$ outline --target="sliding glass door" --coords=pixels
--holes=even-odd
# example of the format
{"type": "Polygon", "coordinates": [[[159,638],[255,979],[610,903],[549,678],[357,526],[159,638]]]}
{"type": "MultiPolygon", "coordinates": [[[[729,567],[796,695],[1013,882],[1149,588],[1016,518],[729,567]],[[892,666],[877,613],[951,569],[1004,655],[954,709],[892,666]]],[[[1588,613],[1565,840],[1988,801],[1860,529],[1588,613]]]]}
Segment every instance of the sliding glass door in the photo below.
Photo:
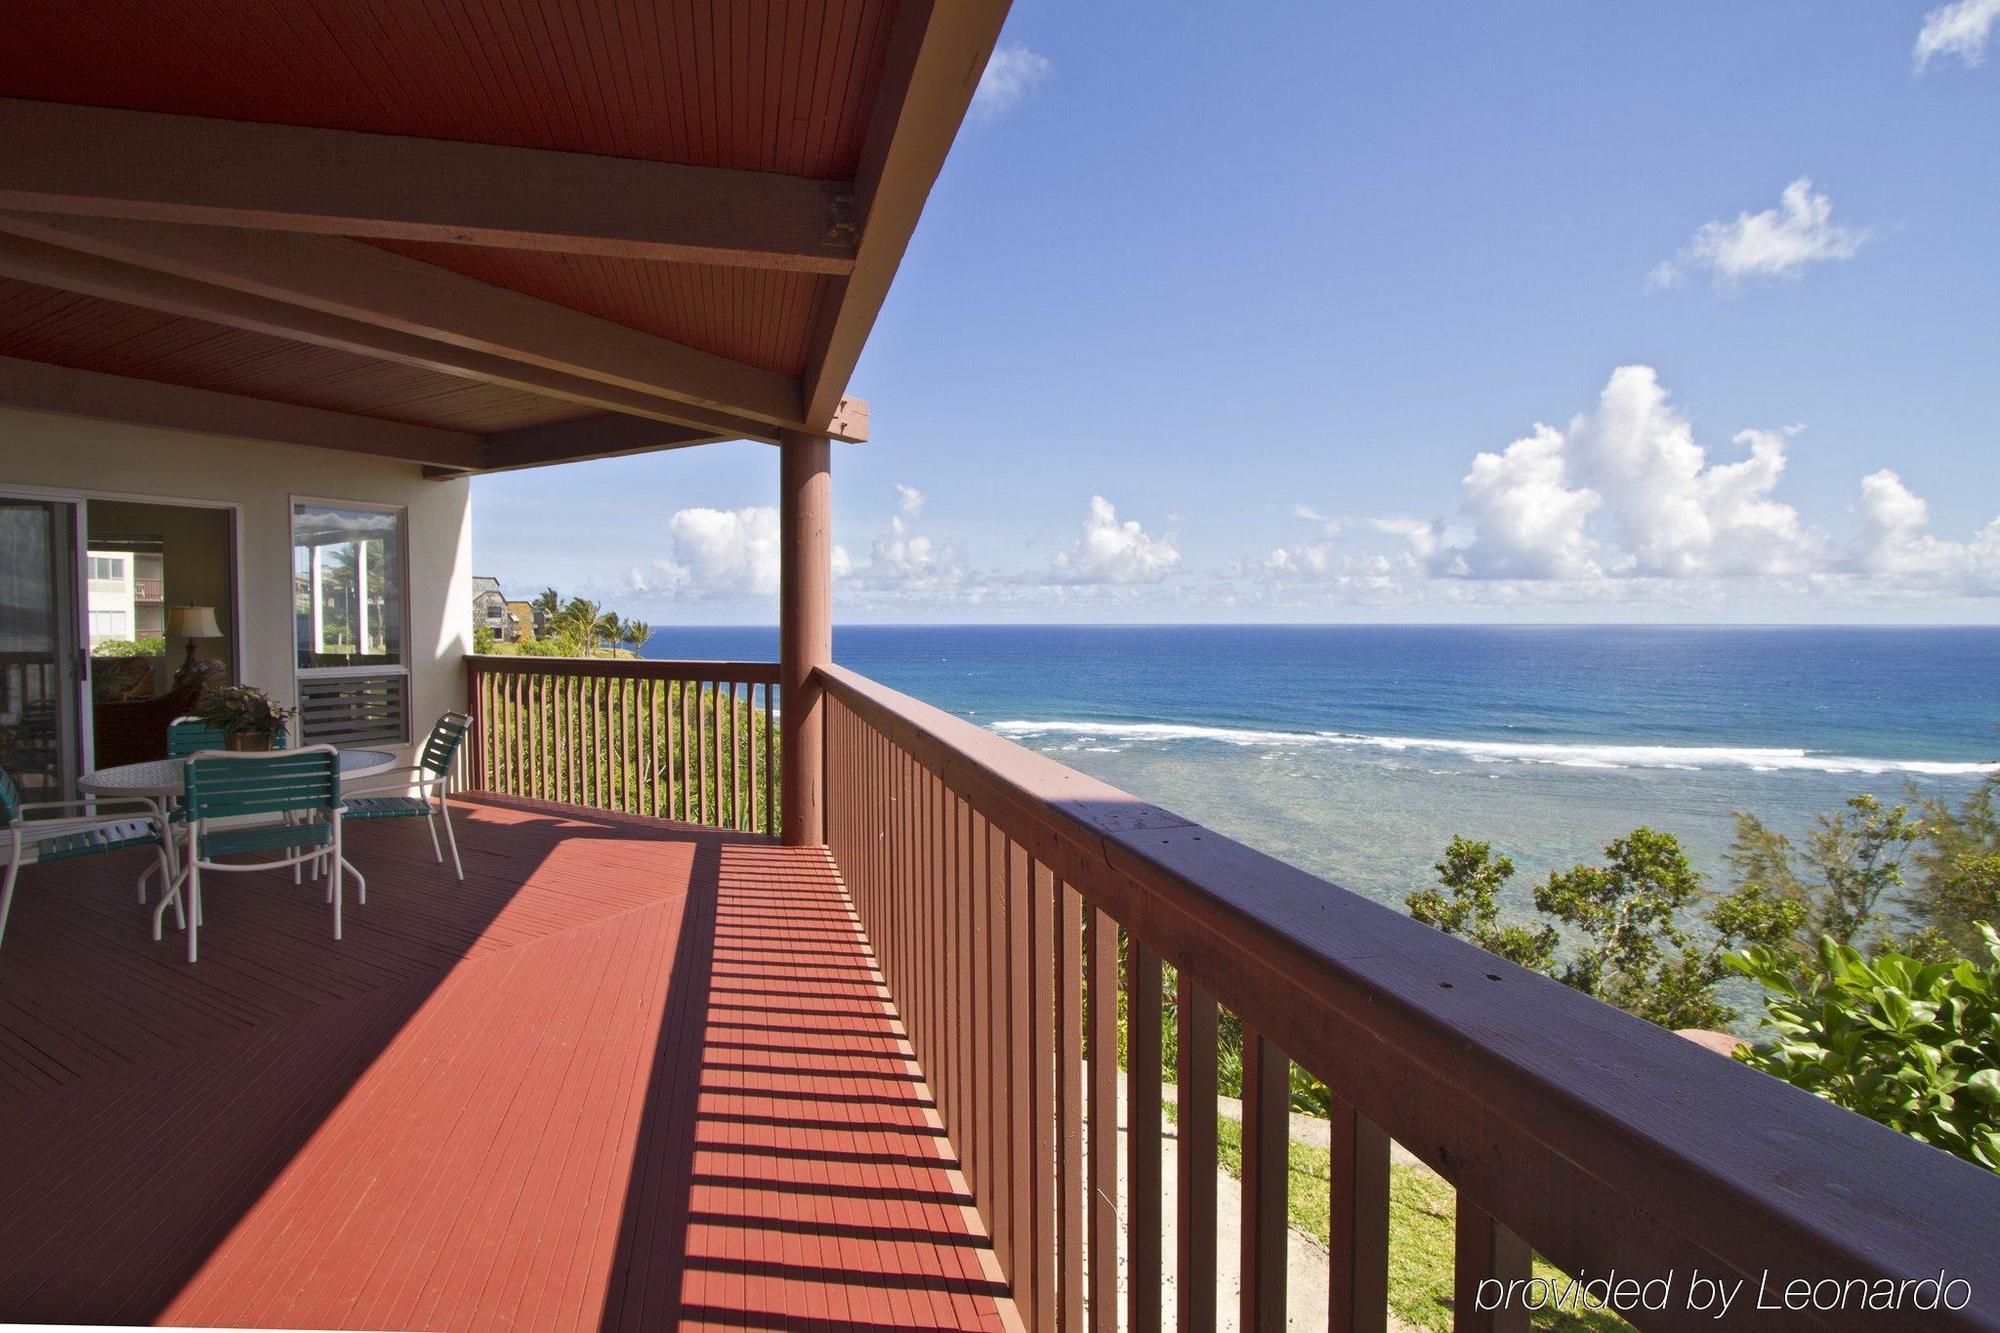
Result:
{"type": "Polygon", "coordinates": [[[71,503],[0,497],[0,763],[21,787],[27,800],[56,799],[69,794],[76,776],[82,649],[76,614],[76,507],[71,503]]]}

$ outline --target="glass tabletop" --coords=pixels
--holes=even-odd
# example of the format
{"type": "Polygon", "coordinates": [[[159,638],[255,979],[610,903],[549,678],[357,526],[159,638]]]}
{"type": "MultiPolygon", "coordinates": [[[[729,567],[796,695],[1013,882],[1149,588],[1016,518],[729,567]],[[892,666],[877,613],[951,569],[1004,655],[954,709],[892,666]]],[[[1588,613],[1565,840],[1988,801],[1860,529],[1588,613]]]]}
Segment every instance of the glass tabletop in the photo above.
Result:
{"type": "MultiPolygon", "coordinates": [[[[117,795],[178,797],[183,793],[185,759],[161,759],[92,771],[79,778],[78,785],[84,792],[97,795],[117,795]]],[[[343,778],[360,778],[380,773],[396,766],[396,755],[389,751],[366,749],[349,749],[338,751],[340,773],[343,778]]]]}

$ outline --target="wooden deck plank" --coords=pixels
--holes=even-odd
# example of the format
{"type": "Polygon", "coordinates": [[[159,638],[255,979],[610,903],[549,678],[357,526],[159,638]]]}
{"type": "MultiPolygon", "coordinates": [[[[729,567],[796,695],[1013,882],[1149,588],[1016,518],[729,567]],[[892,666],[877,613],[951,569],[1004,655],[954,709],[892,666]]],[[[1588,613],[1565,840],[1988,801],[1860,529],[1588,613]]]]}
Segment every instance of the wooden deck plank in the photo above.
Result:
{"type": "Polygon", "coordinates": [[[464,884],[435,867],[424,830],[403,822],[359,827],[349,847],[371,882],[368,905],[349,904],[346,941],[332,942],[320,891],[281,874],[235,876],[208,890],[202,963],[188,968],[175,935],[155,945],[130,894],[138,859],[114,856],[24,875],[0,973],[0,1320],[341,1327],[785,1327],[1002,1327],[1006,1293],[874,957],[826,853],[644,820],[485,800],[460,805],[464,884]]]}

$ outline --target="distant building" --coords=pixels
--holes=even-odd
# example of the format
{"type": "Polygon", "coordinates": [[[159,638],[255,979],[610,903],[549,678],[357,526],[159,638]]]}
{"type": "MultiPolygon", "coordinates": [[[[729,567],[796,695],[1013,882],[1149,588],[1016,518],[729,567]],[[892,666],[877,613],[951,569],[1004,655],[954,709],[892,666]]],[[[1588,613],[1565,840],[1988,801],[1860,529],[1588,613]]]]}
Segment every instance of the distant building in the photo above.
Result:
{"type": "Polygon", "coordinates": [[[488,629],[499,642],[514,642],[515,638],[508,603],[497,579],[483,576],[473,576],[473,604],[475,629],[488,629]]]}
{"type": "Polygon", "coordinates": [[[521,643],[534,641],[540,628],[540,618],[531,604],[524,601],[509,601],[504,604],[510,616],[513,642],[521,643]]]}
{"type": "Polygon", "coordinates": [[[133,640],[165,633],[165,613],[162,554],[156,549],[140,549],[136,546],[88,550],[88,590],[89,636],[93,648],[109,640],[133,640]]]}

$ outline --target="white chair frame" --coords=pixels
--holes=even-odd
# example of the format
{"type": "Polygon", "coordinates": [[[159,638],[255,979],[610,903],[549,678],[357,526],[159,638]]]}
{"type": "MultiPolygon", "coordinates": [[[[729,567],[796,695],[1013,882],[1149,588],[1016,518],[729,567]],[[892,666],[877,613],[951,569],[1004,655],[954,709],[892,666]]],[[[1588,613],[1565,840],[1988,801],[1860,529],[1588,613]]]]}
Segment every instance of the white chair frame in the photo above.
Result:
{"type": "MultiPolygon", "coordinates": [[[[153,912],[153,939],[160,940],[163,914],[171,903],[187,936],[187,960],[191,965],[198,959],[198,929],[202,921],[201,872],[245,873],[292,867],[296,883],[303,867],[328,879],[326,898],[332,907],[332,931],[335,941],[342,939],[343,874],[342,805],[326,811],[313,808],[309,813],[316,817],[323,814],[331,825],[330,844],[303,849],[291,856],[250,862],[230,863],[203,859],[200,843],[208,822],[206,818],[185,820],[185,855],[178,874],[153,912]],[[186,903],[182,906],[183,885],[186,889],[186,903]]],[[[330,744],[289,750],[262,752],[228,751],[201,751],[186,757],[188,762],[206,759],[254,760],[261,756],[290,759],[317,751],[338,755],[330,744]]],[[[287,822],[302,811],[286,811],[277,816],[287,822]]],[[[359,902],[366,903],[365,881],[361,883],[359,902]]]]}
{"type": "Polygon", "coordinates": [[[462,882],[465,877],[449,813],[450,773],[434,774],[421,765],[409,765],[371,775],[367,787],[343,788],[343,798],[391,795],[407,796],[413,793],[425,802],[427,828],[433,841],[434,853],[439,864],[444,862],[443,848],[438,837],[438,821],[442,821],[446,843],[449,847],[456,876],[462,882]],[[400,774],[415,775],[407,778],[396,778],[400,774]],[[380,779],[395,779],[383,785],[380,779]]]}
{"type": "Polygon", "coordinates": [[[3,940],[19,873],[22,867],[39,863],[38,846],[43,840],[141,820],[152,825],[162,844],[154,849],[156,861],[138,880],[139,903],[145,903],[145,882],[155,868],[161,871],[164,883],[173,871],[166,846],[170,839],[160,808],[150,799],[142,797],[118,798],[92,797],[72,800],[28,802],[19,805],[20,815],[9,823],[4,880],[0,885],[0,940],[3,940]],[[27,819],[29,810],[83,809],[90,813],[55,818],[27,819]],[[144,813],[114,815],[105,813],[107,807],[135,807],[144,813]]]}

